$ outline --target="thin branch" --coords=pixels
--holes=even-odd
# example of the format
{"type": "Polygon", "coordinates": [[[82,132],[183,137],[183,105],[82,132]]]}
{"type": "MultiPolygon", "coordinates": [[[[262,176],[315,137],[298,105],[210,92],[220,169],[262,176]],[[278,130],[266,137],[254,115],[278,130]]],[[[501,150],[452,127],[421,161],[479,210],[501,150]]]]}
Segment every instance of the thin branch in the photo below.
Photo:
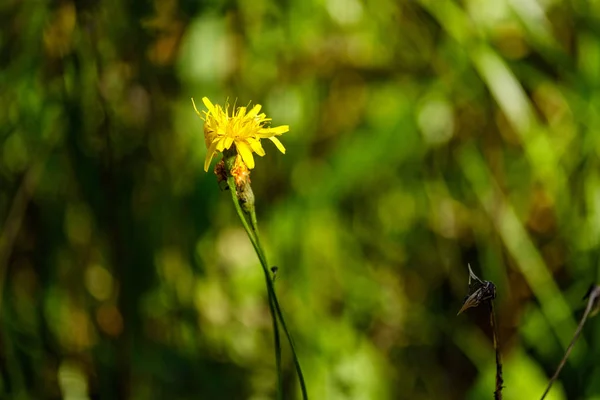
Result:
{"type": "Polygon", "coordinates": [[[469,291],[460,310],[457,315],[469,308],[477,307],[483,303],[487,303],[490,321],[493,337],[493,342],[495,353],[496,375],[496,380],[494,396],[494,400],[502,400],[502,392],[503,384],[501,354],[499,344],[493,301],[496,296],[496,287],[492,282],[483,280],[477,277],[473,272],[469,264],[469,291]]]}
{"type": "Polygon", "coordinates": [[[495,313],[492,298],[488,302],[490,318],[490,324],[492,328],[493,336],[493,343],[495,352],[496,372],[496,383],[494,395],[495,400],[502,400],[502,390],[503,386],[502,367],[501,354],[500,350],[497,330],[497,326],[495,317],[495,313]]]}
{"type": "MultiPolygon", "coordinates": [[[[270,313],[272,320],[272,324],[274,332],[274,341],[276,364],[278,379],[278,399],[281,399],[283,395],[283,378],[281,356],[281,345],[279,327],[277,321],[277,315],[275,309],[275,303],[273,300],[274,293],[270,290],[268,290],[268,297],[270,313]]],[[[257,238],[249,225],[246,217],[239,203],[237,196],[236,184],[233,177],[227,177],[227,183],[231,193],[234,206],[250,240],[258,256],[264,271],[265,269],[263,263],[266,264],[266,260],[263,255],[257,238]]],[[[265,277],[268,289],[269,287],[270,278],[268,272],[265,272],[265,277]]]]}
{"type": "Polygon", "coordinates": [[[588,302],[586,308],[578,326],[570,343],[565,353],[554,374],[550,380],[547,387],[545,391],[542,395],[541,400],[543,400],[549,392],[553,384],[557,379],[569,356],[573,348],[575,343],[579,336],[587,320],[590,313],[594,307],[598,305],[597,302],[600,297],[600,286],[596,285],[592,286],[588,292],[588,302]]]}
{"type": "MultiPolygon", "coordinates": [[[[236,192],[236,185],[233,177],[229,176],[227,181],[232,197],[233,203],[251,242],[257,254],[265,276],[269,300],[269,304],[273,319],[278,317],[291,349],[293,360],[300,384],[303,399],[307,400],[308,396],[305,382],[303,374],[291,335],[288,329],[275,292],[273,282],[269,273],[269,267],[263,250],[258,239],[258,232],[255,215],[252,216],[252,229],[245,214],[240,205],[236,192]]],[[[278,367],[278,372],[280,372],[281,364],[281,354],[279,334],[277,322],[275,319],[274,323],[276,348],[276,360],[278,367]]],[[[279,373],[279,378],[281,381],[281,373],[279,373]]],[[[280,391],[280,397],[283,392],[280,391]]]]}

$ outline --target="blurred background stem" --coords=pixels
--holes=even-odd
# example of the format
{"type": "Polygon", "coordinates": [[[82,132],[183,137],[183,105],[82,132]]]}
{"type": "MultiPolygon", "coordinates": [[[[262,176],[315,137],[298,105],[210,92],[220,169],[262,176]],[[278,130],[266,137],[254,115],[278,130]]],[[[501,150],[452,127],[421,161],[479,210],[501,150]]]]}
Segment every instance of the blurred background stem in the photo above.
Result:
{"type": "Polygon", "coordinates": [[[589,316],[592,311],[598,304],[597,300],[600,298],[600,286],[593,286],[589,291],[588,303],[578,326],[568,347],[555,372],[549,381],[548,385],[541,398],[543,400],[549,392],[553,384],[557,379],[569,356],[589,316]]]}

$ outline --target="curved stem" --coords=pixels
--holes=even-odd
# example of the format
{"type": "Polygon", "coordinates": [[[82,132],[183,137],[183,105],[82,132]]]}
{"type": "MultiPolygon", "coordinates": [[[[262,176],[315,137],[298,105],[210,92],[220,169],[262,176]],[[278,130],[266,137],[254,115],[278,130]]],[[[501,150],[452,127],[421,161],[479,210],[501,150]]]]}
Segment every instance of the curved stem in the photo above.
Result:
{"type": "Polygon", "coordinates": [[[246,216],[239,203],[236,192],[236,185],[233,177],[228,177],[227,181],[232,197],[233,203],[260,261],[265,277],[269,300],[269,304],[275,333],[276,361],[278,370],[279,384],[279,396],[282,396],[281,367],[281,351],[278,327],[276,318],[278,317],[290,346],[296,371],[299,379],[303,399],[307,400],[308,398],[305,382],[299,361],[292,338],[287,327],[280,305],[275,292],[273,282],[269,274],[269,266],[266,257],[259,240],[257,223],[254,209],[250,213],[252,228],[248,223],[246,216]]]}
{"type": "MultiPolygon", "coordinates": [[[[277,322],[277,317],[271,291],[268,291],[269,305],[270,312],[274,334],[274,340],[276,364],[278,379],[278,399],[282,399],[283,393],[282,365],[281,360],[281,346],[279,330],[277,322]]],[[[254,235],[249,226],[243,211],[240,206],[237,194],[235,182],[233,177],[228,177],[227,181],[235,208],[242,223],[247,233],[256,253],[260,254],[260,247],[256,237],[254,235]]],[[[265,276],[268,285],[270,279],[267,272],[265,276]]],[[[262,258],[258,255],[262,266],[262,258]]]]}
{"type": "Polygon", "coordinates": [[[573,348],[576,341],[581,333],[583,327],[586,322],[589,315],[594,306],[596,301],[600,296],[600,286],[595,286],[590,290],[588,302],[586,308],[578,326],[570,343],[565,353],[554,374],[550,380],[546,389],[542,395],[541,400],[543,400],[549,392],[553,384],[557,379],[569,356],[573,348]]]}

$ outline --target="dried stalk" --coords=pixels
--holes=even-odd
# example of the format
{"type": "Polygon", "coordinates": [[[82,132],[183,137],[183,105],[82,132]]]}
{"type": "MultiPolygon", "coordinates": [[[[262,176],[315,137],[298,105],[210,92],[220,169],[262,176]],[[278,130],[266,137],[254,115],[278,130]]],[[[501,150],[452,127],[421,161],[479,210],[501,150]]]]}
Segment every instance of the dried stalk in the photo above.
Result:
{"type": "Polygon", "coordinates": [[[496,380],[494,396],[494,400],[502,400],[502,390],[503,386],[502,369],[501,354],[499,344],[493,301],[496,296],[496,287],[492,282],[482,280],[475,275],[468,264],[469,272],[469,292],[457,316],[469,308],[476,307],[483,303],[487,303],[489,312],[490,323],[493,335],[493,343],[495,351],[496,375],[496,380]]]}
{"type": "Polygon", "coordinates": [[[550,380],[546,389],[541,398],[543,400],[550,390],[553,384],[557,379],[569,356],[575,343],[578,338],[589,315],[594,310],[593,314],[595,314],[598,310],[600,295],[600,286],[594,284],[588,291],[588,292],[584,298],[588,298],[588,302],[586,308],[572,339],[565,353],[554,374],[550,380]]]}

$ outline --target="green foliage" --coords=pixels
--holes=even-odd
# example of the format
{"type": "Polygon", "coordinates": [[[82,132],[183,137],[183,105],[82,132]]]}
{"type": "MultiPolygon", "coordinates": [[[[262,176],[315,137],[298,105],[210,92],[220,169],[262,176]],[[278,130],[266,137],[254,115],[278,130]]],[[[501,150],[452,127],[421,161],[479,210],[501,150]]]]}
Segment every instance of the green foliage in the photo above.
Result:
{"type": "MultiPolygon", "coordinates": [[[[262,241],[271,264],[279,266],[275,287],[304,372],[311,399],[441,399],[493,398],[494,352],[487,314],[473,310],[456,319],[466,289],[467,265],[497,285],[496,312],[504,364],[505,399],[539,398],[567,347],[586,303],[581,299],[590,284],[599,282],[600,208],[600,30],[600,3],[592,1],[384,0],[304,0],[117,2],[6,0],[0,6],[0,286],[0,398],[253,399],[275,398],[277,383],[268,300],[260,264],[226,194],[219,191],[214,175],[203,171],[205,148],[202,125],[188,99],[206,96],[219,103],[260,103],[275,125],[290,124],[290,131],[281,138],[288,152],[282,157],[270,143],[251,174],[262,241]]],[[[590,319],[548,398],[599,398],[600,322],[590,319]]],[[[285,398],[300,398],[291,355],[283,346],[285,398]]]]}

